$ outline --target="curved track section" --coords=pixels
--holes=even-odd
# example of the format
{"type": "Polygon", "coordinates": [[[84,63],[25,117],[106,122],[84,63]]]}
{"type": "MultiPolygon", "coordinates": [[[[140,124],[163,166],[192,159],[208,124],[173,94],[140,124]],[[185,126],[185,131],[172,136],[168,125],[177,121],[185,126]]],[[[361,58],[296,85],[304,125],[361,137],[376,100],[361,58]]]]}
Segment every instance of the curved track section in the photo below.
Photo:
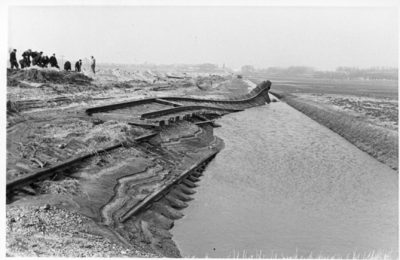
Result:
{"type": "Polygon", "coordinates": [[[168,197],[169,193],[176,193],[178,192],[173,190],[182,183],[189,188],[193,188],[197,186],[197,185],[187,179],[193,174],[195,175],[200,169],[204,169],[207,164],[214,158],[218,151],[215,151],[210,155],[197,163],[182,173],[181,175],[174,178],[162,186],[155,190],[149,195],[139,203],[133,207],[119,218],[121,222],[124,222],[131,217],[138,214],[144,209],[150,206],[151,203],[161,200],[164,197],[166,197],[170,204],[175,208],[181,208],[186,206],[178,202],[182,200],[183,195],[180,199],[171,199],[172,196],[168,197]]]}
{"type": "Polygon", "coordinates": [[[174,97],[152,98],[138,100],[102,106],[94,107],[86,109],[86,113],[89,115],[96,113],[105,112],[120,109],[136,106],[152,103],[156,103],[168,105],[175,107],[194,106],[207,106],[211,109],[216,107],[224,109],[234,109],[238,110],[261,105],[272,102],[269,97],[268,92],[271,87],[271,81],[265,81],[261,83],[249,93],[243,96],[231,99],[224,100],[210,99],[206,99],[183,97],[174,97]]]}
{"type": "MultiPolygon", "coordinates": [[[[234,107],[238,105],[244,105],[244,104],[248,103],[252,103],[257,97],[261,97],[265,99],[264,103],[270,103],[271,101],[268,95],[268,92],[271,87],[271,81],[265,81],[261,83],[249,93],[241,97],[230,99],[225,100],[207,99],[203,99],[184,97],[163,97],[164,100],[180,102],[181,104],[185,104],[183,102],[209,103],[213,104],[217,104],[230,105],[234,107]]],[[[238,109],[242,109],[242,106],[241,107],[238,109]]]]}

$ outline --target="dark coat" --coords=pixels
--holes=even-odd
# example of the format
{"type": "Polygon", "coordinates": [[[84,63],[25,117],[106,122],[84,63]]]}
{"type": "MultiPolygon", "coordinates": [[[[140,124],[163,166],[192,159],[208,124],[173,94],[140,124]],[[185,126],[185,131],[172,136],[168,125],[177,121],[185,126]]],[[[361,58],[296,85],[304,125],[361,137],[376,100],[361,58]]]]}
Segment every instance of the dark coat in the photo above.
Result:
{"type": "Polygon", "coordinates": [[[26,58],[30,58],[28,57],[32,54],[27,51],[25,51],[24,53],[23,51],[22,57],[26,58]]]}
{"type": "Polygon", "coordinates": [[[43,67],[47,67],[48,63],[49,63],[49,59],[48,56],[43,56],[41,62],[43,67]]]}
{"type": "Polygon", "coordinates": [[[37,52],[31,52],[30,57],[31,55],[32,59],[34,59],[41,53],[37,52]]]}
{"type": "Polygon", "coordinates": [[[64,65],[64,70],[68,70],[66,71],[71,70],[71,63],[68,61],[66,61],[64,65]]]}
{"type": "Polygon", "coordinates": [[[58,65],[58,64],[57,60],[55,56],[51,56],[49,60],[50,64],[53,65],[58,65]]]}
{"type": "Polygon", "coordinates": [[[40,65],[41,61],[41,57],[42,56],[38,55],[32,60],[32,64],[35,65],[40,65]]]}
{"type": "Polygon", "coordinates": [[[23,68],[30,66],[29,65],[25,59],[21,59],[19,62],[22,69],[23,68]]]}
{"type": "Polygon", "coordinates": [[[16,54],[13,50],[10,54],[10,62],[17,61],[16,56],[16,54]]]}
{"type": "Polygon", "coordinates": [[[75,68],[78,69],[80,69],[82,65],[82,62],[78,61],[75,63],[75,68]]]}
{"type": "MultiPolygon", "coordinates": [[[[22,55],[22,56],[24,60],[25,67],[29,67],[31,62],[30,58],[31,52],[27,51],[25,51],[22,55]]],[[[23,68],[22,64],[21,67],[22,68],[23,68]]]]}

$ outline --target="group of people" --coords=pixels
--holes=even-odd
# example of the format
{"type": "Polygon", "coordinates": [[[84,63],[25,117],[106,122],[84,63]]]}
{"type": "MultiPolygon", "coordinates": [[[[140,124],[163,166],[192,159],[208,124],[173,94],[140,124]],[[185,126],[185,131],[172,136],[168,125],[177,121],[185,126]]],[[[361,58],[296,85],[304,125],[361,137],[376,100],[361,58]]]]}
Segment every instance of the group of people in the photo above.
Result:
{"type": "MultiPolygon", "coordinates": [[[[23,59],[19,61],[21,68],[24,68],[36,65],[43,68],[47,68],[49,63],[53,67],[60,69],[56,57],[54,53],[50,58],[42,53],[44,52],[34,52],[29,49],[22,54],[23,59]],[[32,62],[31,60],[32,57],[32,62]]],[[[17,50],[14,48],[10,54],[11,69],[15,68],[19,70],[19,66],[17,61],[16,54],[17,50]]],[[[81,72],[82,65],[82,61],[81,59],[75,63],[75,71],[81,72]]],[[[91,57],[91,68],[94,74],[95,70],[96,61],[92,55],[91,57]]],[[[64,65],[64,70],[69,71],[71,70],[71,63],[67,60],[64,65]]]]}

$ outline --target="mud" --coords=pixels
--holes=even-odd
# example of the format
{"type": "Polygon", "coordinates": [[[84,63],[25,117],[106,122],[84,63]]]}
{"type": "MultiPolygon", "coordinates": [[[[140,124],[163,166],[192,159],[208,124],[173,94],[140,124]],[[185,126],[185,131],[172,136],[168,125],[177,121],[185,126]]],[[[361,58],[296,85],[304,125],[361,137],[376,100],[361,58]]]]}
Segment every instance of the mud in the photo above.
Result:
{"type": "MultiPolygon", "coordinates": [[[[130,257],[155,256],[180,257],[179,252],[169,231],[177,220],[184,215],[178,210],[189,206],[206,165],[224,146],[224,142],[213,134],[213,127],[211,123],[195,124],[204,120],[213,120],[218,116],[212,113],[176,120],[148,129],[129,123],[133,113],[125,113],[123,109],[108,113],[107,117],[91,116],[85,113],[86,108],[111,102],[119,102],[127,98],[141,98],[163,92],[160,96],[178,96],[184,86],[191,87],[193,82],[208,90],[200,90],[209,94],[220,91],[223,83],[224,91],[237,96],[248,93],[248,85],[242,91],[243,83],[228,77],[214,76],[208,78],[168,77],[159,77],[158,83],[146,83],[149,78],[135,81],[126,79],[130,74],[118,72],[126,78],[121,81],[99,74],[81,84],[75,82],[85,79],[85,75],[77,73],[79,80],[61,72],[41,70],[28,70],[8,73],[11,84],[8,88],[7,139],[7,182],[14,180],[95,150],[117,144],[122,144],[117,148],[91,157],[58,172],[48,178],[8,193],[7,200],[8,223],[12,223],[13,214],[17,211],[45,205],[52,209],[63,210],[83,217],[94,223],[88,232],[108,239],[115,245],[126,249],[130,257]],[[132,141],[136,137],[155,132],[160,133],[139,143],[132,141]],[[70,98],[75,94],[88,98],[70,98]],[[52,73],[59,73],[58,78],[53,78],[52,73]],[[31,100],[34,93],[39,99],[31,100]],[[37,106],[26,106],[30,102],[37,106]],[[47,100],[39,98],[47,95],[47,100]],[[54,104],[47,102],[51,98],[54,104]],[[138,84],[145,84],[142,89],[138,84]]],[[[23,244],[28,243],[29,237],[23,237],[24,229],[17,230],[11,229],[7,234],[7,241],[19,240],[23,244]]],[[[77,256],[71,251],[53,251],[45,246],[41,246],[40,256],[77,256]]],[[[28,249],[24,250],[19,247],[9,246],[8,255],[32,255],[28,249]]],[[[55,232],[52,236],[61,241],[66,234],[55,232]]],[[[266,102],[257,101],[248,106],[261,105],[266,102]]],[[[150,106],[142,106],[143,112],[150,110],[150,106]]],[[[89,236],[82,239],[91,241],[89,236]]],[[[135,107],[136,111],[141,111],[140,107],[135,107]]],[[[121,252],[115,256],[125,255],[121,252]]]]}
{"type": "MultiPolygon", "coordinates": [[[[52,206],[74,212],[89,218],[111,230],[117,237],[121,237],[131,244],[146,248],[147,252],[170,257],[178,257],[179,253],[170,239],[171,235],[165,231],[173,227],[174,220],[182,217],[177,210],[188,206],[189,197],[179,190],[175,190],[161,199],[159,205],[144,211],[138,215],[129,217],[123,224],[120,220],[129,210],[142,200],[154,190],[167,183],[197,161],[213,152],[209,147],[211,143],[204,140],[212,140],[212,127],[201,129],[192,123],[182,121],[182,125],[174,125],[165,129],[160,137],[152,140],[145,144],[138,144],[131,147],[122,148],[104,155],[100,155],[85,161],[77,167],[61,174],[79,181],[81,194],[55,195],[50,196],[38,193],[34,196],[27,194],[25,190],[21,190],[15,193],[10,199],[9,205],[39,205],[46,203],[52,206]],[[200,135],[204,136],[200,139],[195,139],[200,135]],[[181,138],[185,138],[183,142],[179,142],[181,138]],[[134,233],[137,237],[132,237],[134,233]],[[163,146],[158,145],[162,142],[163,146]]],[[[181,184],[192,189],[195,185],[188,181],[181,184]]],[[[223,145],[221,141],[215,149],[222,149],[223,145]]],[[[58,181],[53,181],[55,186],[58,181]]],[[[35,186],[30,186],[35,190],[35,186]]]]}

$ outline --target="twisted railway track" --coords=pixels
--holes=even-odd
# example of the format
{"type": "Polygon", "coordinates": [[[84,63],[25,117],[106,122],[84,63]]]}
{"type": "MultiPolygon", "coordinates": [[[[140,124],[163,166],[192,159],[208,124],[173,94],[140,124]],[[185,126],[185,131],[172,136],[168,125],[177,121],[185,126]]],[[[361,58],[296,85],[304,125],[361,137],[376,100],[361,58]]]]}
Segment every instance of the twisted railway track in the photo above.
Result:
{"type": "Polygon", "coordinates": [[[245,96],[227,100],[204,99],[181,97],[150,98],[89,108],[85,110],[88,117],[101,121],[113,120],[126,122],[129,124],[153,129],[153,134],[137,137],[129,147],[122,143],[89,152],[85,143],[74,139],[63,148],[52,147],[47,154],[36,154],[37,159],[43,163],[40,169],[34,168],[25,158],[14,165],[18,171],[25,172],[22,176],[7,182],[6,186],[7,198],[11,199],[15,192],[38,181],[50,178],[57,173],[81,164],[92,157],[110,153],[116,153],[123,154],[125,150],[135,149],[146,155],[126,157],[97,171],[92,173],[93,177],[87,177],[89,173],[77,170],[72,173],[81,183],[86,192],[88,199],[76,199],[80,209],[106,226],[113,227],[120,225],[127,225],[133,221],[140,219],[165,229],[171,229],[174,221],[184,215],[178,210],[187,206],[187,202],[191,200],[202,174],[208,164],[224,146],[224,142],[213,134],[213,127],[219,126],[213,121],[215,117],[271,102],[268,93],[272,82],[266,81],[259,85],[245,96]],[[53,159],[57,159],[58,163],[47,163],[53,159]]]}

